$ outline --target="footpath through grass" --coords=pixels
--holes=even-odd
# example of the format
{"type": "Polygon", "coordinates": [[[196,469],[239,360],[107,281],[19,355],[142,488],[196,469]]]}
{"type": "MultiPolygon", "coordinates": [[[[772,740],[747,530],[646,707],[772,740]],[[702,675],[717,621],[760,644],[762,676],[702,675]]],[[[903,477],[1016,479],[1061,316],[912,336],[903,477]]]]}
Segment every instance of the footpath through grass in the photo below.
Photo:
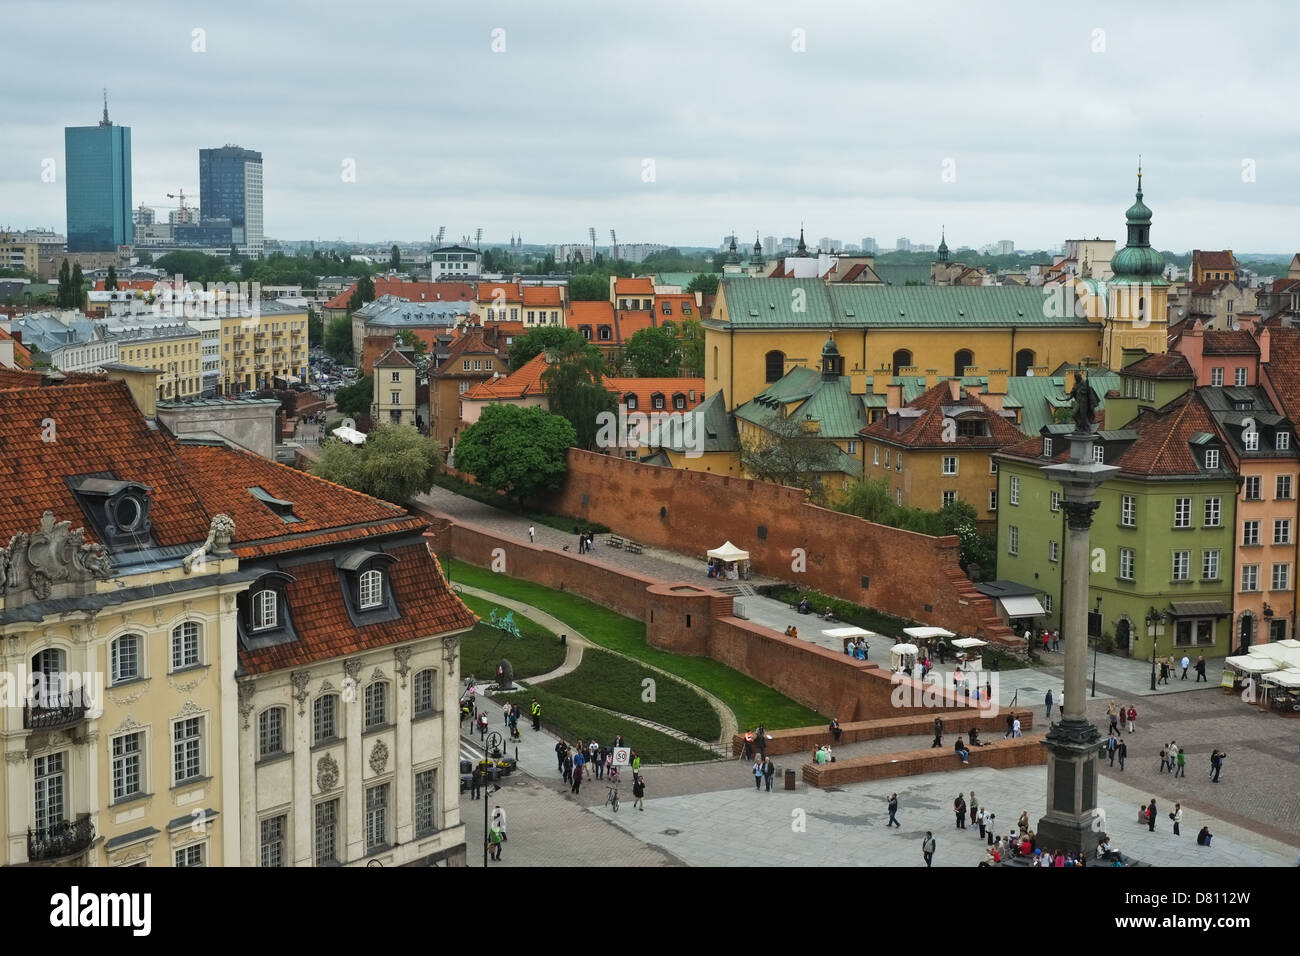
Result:
{"type": "Polygon", "coordinates": [[[622,734],[626,744],[640,756],[643,762],[658,764],[717,760],[716,754],[689,743],[596,709],[566,696],[548,691],[548,683],[517,692],[499,695],[500,699],[517,703],[525,716],[519,725],[521,734],[531,733],[531,724],[527,716],[532,697],[536,697],[542,708],[542,728],[572,744],[594,739],[608,747],[613,745],[617,735],[622,734]]]}
{"type": "Polygon", "coordinates": [[[721,723],[717,714],[705,699],[689,686],[650,670],[635,661],[605,651],[588,648],[585,652],[580,666],[571,673],[542,685],[550,692],[649,720],[674,729],[706,742],[717,742],[721,732],[721,723]],[[655,682],[648,686],[643,683],[647,678],[655,682]]]}
{"type": "Polygon", "coordinates": [[[478,587],[536,607],[571,625],[595,643],[660,668],[704,689],[719,698],[733,710],[741,728],[752,728],[761,723],[771,730],[827,724],[828,718],[788,698],[763,684],[711,659],[668,653],[649,646],[645,640],[644,624],[571,594],[556,591],[528,581],[492,572],[450,557],[439,558],[454,583],[478,587]]]}
{"type": "Polygon", "coordinates": [[[494,608],[500,616],[509,610],[493,603],[470,595],[462,595],[462,599],[467,606],[484,620],[464,635],[461,648],[463,677],[472,674],[485,680],[494,679],[499,661],[504,657],[511,662],[516,678],[526,678],[549,672],[563,664],[566,650],[560,645],[558,636],[531,620],[516,613],[514,619],[523,637],[517,638],[487,623],[494,608]]]}

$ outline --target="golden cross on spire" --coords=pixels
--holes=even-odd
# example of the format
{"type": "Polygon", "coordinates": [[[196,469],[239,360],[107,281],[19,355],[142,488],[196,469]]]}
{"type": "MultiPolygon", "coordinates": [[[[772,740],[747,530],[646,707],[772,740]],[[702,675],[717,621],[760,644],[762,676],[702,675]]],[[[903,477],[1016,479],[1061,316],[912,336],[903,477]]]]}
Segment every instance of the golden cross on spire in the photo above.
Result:
{"type": "Polygon", "coordinates": [[[1142,172],[1141,155],[1139,154],[1138,175],[1139,182],[1142,176],[1142,172]]]}

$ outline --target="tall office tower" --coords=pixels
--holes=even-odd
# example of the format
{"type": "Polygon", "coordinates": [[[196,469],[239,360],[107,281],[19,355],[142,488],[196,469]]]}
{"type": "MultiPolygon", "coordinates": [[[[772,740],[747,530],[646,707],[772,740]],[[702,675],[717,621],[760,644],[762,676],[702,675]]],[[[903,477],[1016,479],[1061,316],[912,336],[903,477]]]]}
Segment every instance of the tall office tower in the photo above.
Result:
{"type": "Polygon", "coordinates": [[[114,252],[121,246],[131,246],[134,240],[131,182],[131,128],[112,124],[109,118],[105,92],[103,118],[96,127],[65,127],[65,187],[68,252],[114,252]]]}
{"type": "Polygon", "coordinates": [[[263,220],[263,182],[261,153],[231,145],[219,148],[201,149],[199,155],[200,203],[200,221],[222,219],[229,219],[232,227],[232,241],[241,254],[257,258],[262,256],[264,245],[263,220]]]}

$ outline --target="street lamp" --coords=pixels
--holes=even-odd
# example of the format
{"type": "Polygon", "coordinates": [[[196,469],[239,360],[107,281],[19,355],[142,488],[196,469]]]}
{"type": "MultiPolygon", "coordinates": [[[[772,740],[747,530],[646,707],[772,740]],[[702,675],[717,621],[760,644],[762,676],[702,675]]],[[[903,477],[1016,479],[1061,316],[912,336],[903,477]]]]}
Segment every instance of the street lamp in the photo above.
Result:
{"type": "Polygon", "coordinates": [[[1163,617],[1154,607],[1150,607],[1145,619],[1148,628],[1148,632],[1152,639],[1152,650],[1150,684],[1150,690],[1154,692],[1157,688],[1156,663],[1156,633],[1155,629],[1163,617]]]}
{"type": "MultiPolygon", "coordinates": [[[[1093,638],[1094,657],[1091,696],[1096,698],[1096,682],[1097,660],[1098,647],[1100,635],[1093,638]]],[[[1101,611],[1102,597],[1099,595],[1096,600],[1096,613],[1100,623],[1100,615],[1101,611]]]]}

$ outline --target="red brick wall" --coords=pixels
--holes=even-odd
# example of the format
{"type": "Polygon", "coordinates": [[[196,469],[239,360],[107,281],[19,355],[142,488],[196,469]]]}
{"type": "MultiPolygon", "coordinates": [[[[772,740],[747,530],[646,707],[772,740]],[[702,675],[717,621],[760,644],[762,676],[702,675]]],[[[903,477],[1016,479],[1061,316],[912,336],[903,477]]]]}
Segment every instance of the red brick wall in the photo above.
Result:
{"type": "MultiPolygon", "coordinates": [[[[825,788],[894,777],[937,772],[961,772],[960,763],[953,748],[924,750],[851,758],[825,764],[805,763],[802,769],[803,779],[811,785],[825,788]]],[[[1048,750],[1038,738],[1016,738],[990,741],[989,746],[977,748],[970,752],[969,766],[992,767],[1001,769],[1046,764],[1048,750]]]]}
{"type": "MultiPolygon", "coordinates": [[[[908,715],[860,721],[841,721],[841,745],[890,737],[902,737],[932,734],[935,709],[928,709],[922,714],[900,710],[895,713],[908,715]]],[[[958,717],[954,712],[944,712],[944,741],[949,750],[958,737],[967,739],[972,726],[979,728],[982,740],[992,741],[1003,737],[1007,713],[1020,718],[1023,732],[1033,728],[1033,718],[1029,710],[998,711],[982,717],[980,711],[972,709],[972,713],[958,717]]],[[[836,746],[828,727],[820,726],[769,731],[766,751],[769,756],[811,752],[823,743],[836,746]]],[[[746,728],[744,732],[734,735],[731,750],[733,756],[739,756],[744,750],[744,733],[754,728],[746,728]]]]}
{"type": "Polygon", "coordinates": [[[975,591],[958,566],[959,542],[955,536],[936,538],[880,525],[805,503],[803,491],[758,481],[652,466],[574,449],[570,450],[564,487],[546,502],[554,511],[606,525],[618,533],[644,543],[701,556],[727,539],[750,553],[754,570],[899,616],[1017,645],[1022,643],[1000,621],[991,600],[975,591]],[[806,570],[800,573],[791,570],[795,548],[804,549],[806,570]],[[757,536],[760,525],[766,528],[766,538],[757,536]]]}

